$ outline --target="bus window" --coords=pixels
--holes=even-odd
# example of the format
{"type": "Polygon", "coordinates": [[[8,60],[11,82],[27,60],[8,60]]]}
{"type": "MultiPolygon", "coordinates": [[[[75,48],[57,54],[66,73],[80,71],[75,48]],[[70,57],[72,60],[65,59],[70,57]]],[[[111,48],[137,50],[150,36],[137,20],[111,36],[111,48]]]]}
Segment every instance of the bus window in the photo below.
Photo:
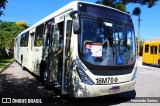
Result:
{"type": "Polygon", "coordinates": [[[151,46],[150,49],[151,50],[150,54],[157,54],[157,46],[151,46]]]}
{"type": "Polygon", "coordinates": [[[35,38],[34,45],[34,46],[39,47],[42,45],[42,38],[44,26],[44,24],[41,25],[36,28],[35,38]]]}
{"type": "Polygon", "coordinates": [[[150,49],[150,54],[153,54],[153,46],[151,46],[150,49]]]}
{"type": "Polygon", "coordinates": [[[160,44],[159,46],[159,54],[160,52],[160,44]]]}
{"type": "Polygon", "coordinates": [[[34,33],[31,33],[31,52],[33,50],[34,40],[34,33]]]}
{"type": "Polygon", "coordinates": [[[157,46],[155,46],[154,54],[157,54],[157,46]]]}
{"type": "Polygon", "coordinates": [[[59,45],[62,45],[60,46],[59,46],[59,50],[63,48],[62,46],[63,44],[63,37],[64,37],[63,35],[64,31],[63,33],[64,27],[63,28],[64,22],[59,22],[61,23],[58,23],[59,36],[59,45]]]}
{"type": "Polygon", "coordinates": [[[29,32],[25,33],[21,35],[20,47],[27,47],[28,46],[28,42],[29,32]]]}
{"type": "Polygon", "coordinates": [[[148,53],[149,49],[149,45],[147,45],[149,44],[145,45],[145,53],[148,53]]]}

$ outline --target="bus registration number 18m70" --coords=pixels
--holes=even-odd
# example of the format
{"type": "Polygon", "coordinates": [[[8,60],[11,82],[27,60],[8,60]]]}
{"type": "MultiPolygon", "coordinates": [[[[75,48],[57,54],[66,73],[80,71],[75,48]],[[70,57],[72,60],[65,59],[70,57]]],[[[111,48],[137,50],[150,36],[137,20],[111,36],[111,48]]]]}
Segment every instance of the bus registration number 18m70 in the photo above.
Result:
{"type": "Polygon", "coordinates": [[[108,77],[106,78],[97,78],[96,81],[98,83],[95,83],[99,85],[104,84],[110,84],[118,82],[118,78],[117,77],[113,78],[115,77],[108,77]]]}

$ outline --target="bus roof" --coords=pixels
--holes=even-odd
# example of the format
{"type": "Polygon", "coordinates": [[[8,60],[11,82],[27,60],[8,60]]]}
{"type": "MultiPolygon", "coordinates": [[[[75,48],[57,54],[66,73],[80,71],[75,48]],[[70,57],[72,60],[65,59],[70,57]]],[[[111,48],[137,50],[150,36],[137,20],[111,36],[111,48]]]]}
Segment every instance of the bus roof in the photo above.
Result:
{"type": "Polygon", "coordinates": [[[120,10],[107,6],[106,6],[99,4],[93,3],[82,1],[74,1],[72,2],[71,2],[58,10],[52,13],[41,20],[31,26],[19,34],[20,35],[30,30],[43,23],[53,18],[54,17],[59,15],[67,11],[76,9],[77,8],[77,4],[79,3],[83,3],[95,5],[108,8],[113,10],[118,11],[124,14],[129,15],[128,13],[120,11],[120,10]]]}
{"type": "Polygon", "coordinates": [[[160,44],[160,40],[156,40],[158,41],[145,41],[144,44],[160,44]]]}
{"type": "Polygon", "coordinates": [[[153,38],[149,39],[143,42],[146,44],[149,43],[160,43],[160,38],[153,38]]]}

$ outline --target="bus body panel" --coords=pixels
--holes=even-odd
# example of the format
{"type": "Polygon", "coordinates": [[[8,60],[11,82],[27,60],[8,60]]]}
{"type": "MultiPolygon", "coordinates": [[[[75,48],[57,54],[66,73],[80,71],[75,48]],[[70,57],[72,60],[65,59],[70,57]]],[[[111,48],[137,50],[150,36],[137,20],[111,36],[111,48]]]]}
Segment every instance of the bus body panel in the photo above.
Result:
{"type": "Polygon", "coordinates": [[[148,64],[152,64],[159,65],[160,61],[160,41],[154,41],[150,42],[145,42],[143,45],[143,49],[142,62],[148,64]]]}
{"type": "MultiPolygon", "coordinates": [[[[88,85],[83,83],[79,77],[77,72],[75,71],[71,74],[73,74],[72,84],[72,88],[70,92],[72,92],[68,95],[79,98],[83,98],[86,97],[84,98],[90,97],[101,96],[113,94],[125,92],[134,90],[135,89],[136,77],[135,76],[137,72],[136,66],[135,64],[135,68],[134,71],[130,74],[122,76],[115,76],[117,77],[119,81],[117,83],[103,84],[104,83],[100,84],[95,84],[98,82],[94,81],[96,82],[92,81],[94,82],[94,85],[88,85]],[[125,80],[128,79],[127,81],[125,80]],[[124,80],[125,82],[122,81],[124,80]],[[135,78],[133,78],[134,76],[135,78]],[[114,88],[115,86],[115,90],[114,88]],[[116,88],[117,87],[119,88],[116,88]]],[[[91,79],[95,79],[100,76],[94,77],[90,75],[88,75],[91,79]]],[[[105,76],[104,78],[113,77],[111,76],[105,76]]],[[[104,77],[99,77],[102,78],[104,77]]]]}
{"type": "Polygon", "coordinates": [[[20,36],[19,35],[15,38],[14,51],[14,58],[18,63],[19,61],[19,53],[20,41],[20,36]]]}
{"type": "Polygon", "coordinates": [[[29,60],[28,59],[27,69],[32,72],[33,72],[34,68],[33,57],[35,56],[33,52],[34,48],[34,38],[35,28],[34,28],[30,30],[29,35],[29,39],[28,43],[29,41],[28,48],[28,58],[29,60]]]}
{"type": "Polygon", "coordinates": [[[135,88],[136,79],[135,79],[132,81],[131,81],[124,83],[107,85],[87,85],[82,82],[76,81],[74,79],[72,80],[76,83],[75,87],[72,88],[74,88],[72,92],[71,90],[72,93],[69,95],[71,96],[79,98],[84,98],[93,97],[102,96],[114,94],[125,92],[134,90],[135,88]],[[118,89],[115,88],[118,87],[118,89]]]}
{"type": "MultiPolygon", "coordinates": [[[[134,90],[135,88],[136,79],[137,67],[137,61],[135,64],[133,71],[129,74],[124,75],[108,76],[101,76],[93,75],[90,71],[85,65],[86,64],[82,64],[83,62],[79,59],[78,52],[78,36],[77,36],[73,34],[71,43],[72,53],[71,51],[72,60],[70,64],[70,65],[74,67],[70,67],[70,68],[72,71],[72,77],[70,89],[69,95],[73,97],[80,98],[84,98],[100,96],[108,95],[113,94],[125,92],[134,90]],[[77,72],[76,67],[82,67],[80,68],[85,69],[85,72],[90,78],[93,82],[95,84],[91,85],[88,85],[81,81],[81,80],[77,72]],[[113,78],[111,77],[118,78],[118,81],[115,83],[106,84],[106,83],[97,84],[97,80],[95,79],[99,78],[103,79],[108,78],[113,78]],[[120,88],[114,91],[114,88],[113,90],[111,89],[115,87],[115,88],[118,87],[120,88]],[[75,64],[74,66],[71,64],[75,64]]],[[[99,70],[97,69],[97,71],[101,71],[99,70]]]]}
{"type": "Polygon", "coordinates": [[[28,54],[28,47],[20,47],[19,50],[19,61],[22,66],[27,67],[28,61],[29,60],[28,57],[27,52],[28,54]]]}

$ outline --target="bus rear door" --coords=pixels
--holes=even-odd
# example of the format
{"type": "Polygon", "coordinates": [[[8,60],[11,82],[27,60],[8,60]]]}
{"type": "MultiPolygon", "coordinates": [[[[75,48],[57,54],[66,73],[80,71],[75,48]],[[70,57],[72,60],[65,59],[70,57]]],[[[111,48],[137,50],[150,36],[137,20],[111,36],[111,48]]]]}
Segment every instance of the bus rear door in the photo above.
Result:
{"type": "Polygon", "coordinates": [[[150,61],[149,57],[150,59],[149,55],[150,56],[149,44],[145,44],[143,47],[143,56],[142,60],[143,58],[143,63],[149,63],[150,61]]]}
{"type": "Polygon", "coordinates": [[[150,60],[150,64],[157,64],[157,57],[158,59],[157,55],[158,57],[157,52],[157,46],[150,46],[150,57],[149,55],[150,60]]]}
{"type": "Polygon", "coordinates": [[[34,39],[35,29],[32,29],[30,32],[29,36],[29,40],[28,51],[28,60],[29,58],[28,63],[28,69],[33,72],[34,67],[33,60],[33,51],[34,43],[34,39]]]}

